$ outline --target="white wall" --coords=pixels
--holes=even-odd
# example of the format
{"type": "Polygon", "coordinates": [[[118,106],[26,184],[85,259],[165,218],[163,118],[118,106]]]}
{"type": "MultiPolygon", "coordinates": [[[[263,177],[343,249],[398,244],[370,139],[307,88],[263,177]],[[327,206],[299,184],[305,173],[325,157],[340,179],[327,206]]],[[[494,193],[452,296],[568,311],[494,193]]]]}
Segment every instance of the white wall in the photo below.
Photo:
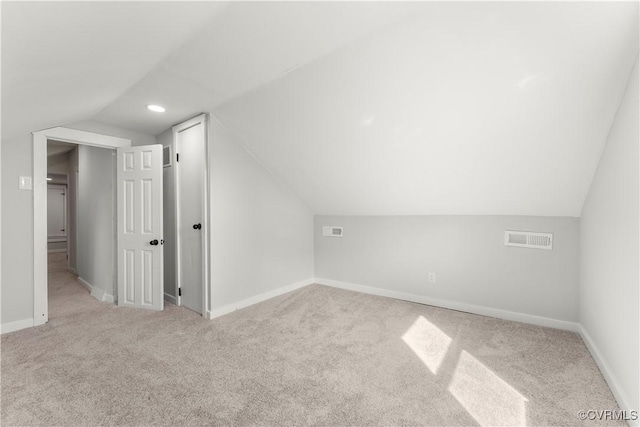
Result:
{"type": "Polygon", "coordinates": [[[629,410],[640,410],[639,373],[639,256],[639,129],[638,62],[636,61],[627,89],[610,131],[607,142],[583,209],[580,226],[581,246],[580,292],[580,321],[601,358],[600,362],[606,364],[605,374],[622,407],[629,410]]]}
{"type": "Polygon", "coordinates": [[[315,272],[317,277],[437,299],[573,322],[578,321],[578,263],[579,227],[577,218],[560,217],[488,216],[315,216],[315,272]],[[554,233],[553,251],[503,246],[504,230],[516,230],[554,233]],[[344,226],[344,238],[321,237],[321,226],[344,226]],[[436,284],[428,283],[428,272],[436,272],[436,284]]]}
{"type": "MultiPolygon", "coordinates": [[[[164,292],[170,296],[175,297],[176,280],[175,273],[175,252],[176,248],[175,235],[176,230],[175,217],[174,167],[175,155],[172,150],[173,157],[171,166],[163,168],[163,215],[164,249],[164,292]]],[[[156,137],[158,143],[164,146],[171,146],[173,141],[173,133],[171,127],[169,129],[156,137]]]]}
{"type": "Polygon", "coordinates": [[[67,245],[68,249],[68,265],[73,271],[77,271],[77,224],[76,220],[77,208],[77,181],[76,172],[78,169],[78,146],[69,152],[68,186],[68,224],[69,228],[67,245]]]}
{"type": "Polygon", "coordinates": [[[29,190],[18,190],[18,176],[33,176],[32,167],[32,146],[30,134],[23,137],[2,141],[2,156],[1,160],[2,186],[2,237],[1,241],[2,249],[2,269],[0,273],[2,277],[1,300],[2,307],[1,314],[2,325],[33,319],[33,192],[29,190]]]}
{"type": "Polygon", "coordinates": [[[70,152],[66,152],[47,157],[47,173],[62,174],[66,174],[68,173],[70,157],[70,152]]]}
{"type": "MultiPolygon", "coordinates": [[[[94,287],[111,296],[115,295],[115,224],[115,150],[80,145],[79,150],[77,209],[77,270],[79,277],[94,287]]],[[[100,298],[102,293],[93,293],[100,298]]]]}
{"type": "Polygon", "coordinates": [[[313,277],[313,215],[302,202],[278,183],[238,142],[233,140],[227,131],[216,119],[212,117],[209,136],[210,186],[211,207],[210,214],[211,268],[212,289],[210,305],[212,310],[313,277]]]}

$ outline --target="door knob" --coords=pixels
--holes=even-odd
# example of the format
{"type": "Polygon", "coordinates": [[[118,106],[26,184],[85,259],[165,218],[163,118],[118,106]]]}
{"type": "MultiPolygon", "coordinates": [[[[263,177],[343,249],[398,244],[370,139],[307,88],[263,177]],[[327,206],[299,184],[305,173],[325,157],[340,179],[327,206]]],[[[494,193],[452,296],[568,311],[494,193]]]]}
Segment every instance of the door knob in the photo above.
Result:
{"type": "Polygon", "coordinates": [[[201,229],[201,225],[199,222],[198,224],[194,224],[193,227],[193,229],[201,229]]]}
{"type": "Polygon", "coordinates": [[[150,245],[154,245],[154,246],[159,244],[158,240],[157,239],[153,239],[155,240],[150,241],[150,245]]]}

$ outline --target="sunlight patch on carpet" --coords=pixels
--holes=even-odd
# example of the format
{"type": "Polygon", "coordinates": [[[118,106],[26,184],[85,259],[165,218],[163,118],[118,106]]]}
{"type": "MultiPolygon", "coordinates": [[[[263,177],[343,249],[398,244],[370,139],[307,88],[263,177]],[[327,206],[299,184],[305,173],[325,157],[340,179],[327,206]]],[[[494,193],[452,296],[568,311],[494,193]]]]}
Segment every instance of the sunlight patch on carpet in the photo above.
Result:
{"type": "Polygon", "coordinates": [[[445,333],[422,316],[418,318],[402,337],[403,340],[419,358],[429,369],[434,374],[436,374],[447,352],[452,339],[445,333]]]}
{"type": "Polygon", "coordinates": [[[451,382],[448,389],[469,414],[482,426],[526,426],[526,406],[527,399],[483,364],[467,352],[462,351],[451,382]]]}

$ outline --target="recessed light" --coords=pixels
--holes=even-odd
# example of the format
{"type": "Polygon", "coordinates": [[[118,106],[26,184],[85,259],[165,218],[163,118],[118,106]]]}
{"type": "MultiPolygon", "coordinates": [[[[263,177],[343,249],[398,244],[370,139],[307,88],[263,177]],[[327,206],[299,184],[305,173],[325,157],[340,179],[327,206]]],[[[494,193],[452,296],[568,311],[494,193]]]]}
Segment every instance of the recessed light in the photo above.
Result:
{"type": "Polygon", "coordinates": [[[151,104],[146,106],[147,108],[148,109],[154,112],[158,112],[161,113],[166,111],[164,107],[157,105],[156,105],[151,104]]]}
{"type": "Polygon", "coordinates": [[[53,179],[48,177],[46,179],[47,181],[51,181],[53,179]]]}

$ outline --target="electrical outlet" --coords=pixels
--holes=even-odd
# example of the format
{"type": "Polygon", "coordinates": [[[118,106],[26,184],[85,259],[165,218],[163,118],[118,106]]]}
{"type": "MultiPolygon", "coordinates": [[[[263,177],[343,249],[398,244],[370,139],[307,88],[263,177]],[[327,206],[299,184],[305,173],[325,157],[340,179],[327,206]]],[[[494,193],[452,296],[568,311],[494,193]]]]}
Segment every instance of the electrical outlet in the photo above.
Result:
{"type": "Polygon", "coordinates": [[[429,271],[428,278],[429,283],[436,283],[436,273],[430,272],[429,271]]]}

